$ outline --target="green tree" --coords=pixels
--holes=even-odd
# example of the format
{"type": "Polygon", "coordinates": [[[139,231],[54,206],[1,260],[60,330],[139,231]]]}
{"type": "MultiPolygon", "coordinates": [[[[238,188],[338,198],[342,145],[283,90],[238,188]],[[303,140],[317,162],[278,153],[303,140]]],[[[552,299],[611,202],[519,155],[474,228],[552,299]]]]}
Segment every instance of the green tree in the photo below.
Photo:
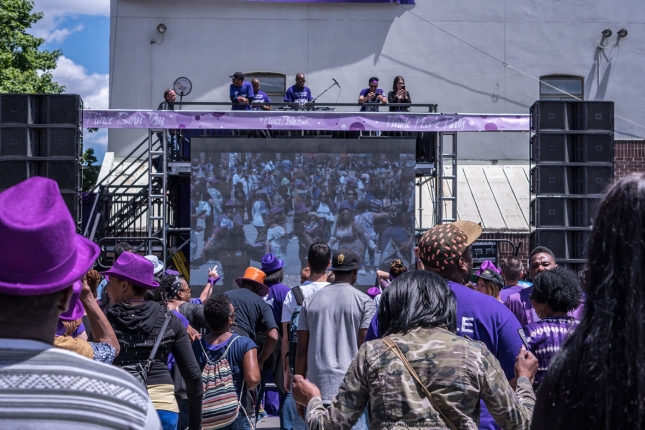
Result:
{"type": "Polygon", "coordinates": [[[100,166],[93,164],[98,161],[93,148],[87,148],[83,153],[81,158],[81,162],[83,167],[83,176],[82,191],[90,191],[94,187],[97,182],[100,171],[100,166]]]}
{"type": "Polygon", "coordinates": [[[62,50],[49,51],[40,49],[45,39],[35,37],[25,31],[44,16],[42,12],[31,13],[35,3],[28,0],[0,0],[0,93],[63,93],[64,87],[54,82],[50,71],[55,69],[57,60],[62,54],[62,50]]]}

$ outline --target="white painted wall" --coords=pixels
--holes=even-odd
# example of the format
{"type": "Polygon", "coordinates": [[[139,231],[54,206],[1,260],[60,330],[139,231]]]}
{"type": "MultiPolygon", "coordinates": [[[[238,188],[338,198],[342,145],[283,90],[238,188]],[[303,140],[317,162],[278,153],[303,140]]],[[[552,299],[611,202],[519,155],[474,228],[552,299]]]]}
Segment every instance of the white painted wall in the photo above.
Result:
{"type": "MultiPolygon", "coordinates": [[[[289,86],[298,71],[306,74],[307,84],[315,95],[327,87],[335,76],[343,88],[339,102],[354,102],[370,76],[380,76],[382,89],[389,90],[394,75],[402,75],[415,103],[438,103],[440,112],[526,113],[539,94],[538,82],[515,69],[537,77],[550,74],[571,74],[585,77],[585,100],[615,100],[616,115],[645,126],[645,86],[641,83],[645,72],[645,2],[638,0],[464,0],[460,1],[420,0],[407,12],[398,5],[350,4],[265,3],[215,0],[111,0],[110,81],[110,109],[154,109],[162,100],[163,91],[179,76],[186,76],[193,82],[193,92],[183,101],[227,101],[232,72],[268,71],[286,73],[289,86]],[[604,28],[610,28],[614,33],[604,50],[597,49],[604,28]],[[161,36],[155,31],[158,23],[164,23],[168,29],[161,44],[161,36]],[[617,30],[626,27],[629,35],[618,43],[617,30]],[[491,56],[512,66],[508,68],[491,56]]],[[[524,133],[463,133],[459,135],[459,157],[465,159],[528,160],[528,135],[524,133]]],[[[108,149],[122,157],[146,136],[146,131],[110,130],[108,149]]],[[[615,125],[618,138],[645,137],[645,128],[617,118],[615,125]]],[[[322,97],[320,102],[335,102],[338,93],[335,87],[322,97]]]]}

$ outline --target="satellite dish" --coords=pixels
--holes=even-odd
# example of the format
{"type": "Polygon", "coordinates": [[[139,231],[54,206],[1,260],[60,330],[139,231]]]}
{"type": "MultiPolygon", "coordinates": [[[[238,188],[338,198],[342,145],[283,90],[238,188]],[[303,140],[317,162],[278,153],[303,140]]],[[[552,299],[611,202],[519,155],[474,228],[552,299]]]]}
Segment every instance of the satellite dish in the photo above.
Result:
{"type": "Polygon", "coordinates": [[[192,83],[188,78],[184,77],[179,77],[181,78],[176,79],[173,85],[173,88],[177,94],[181,97],[188,95],[192,89],[192,83]]]}

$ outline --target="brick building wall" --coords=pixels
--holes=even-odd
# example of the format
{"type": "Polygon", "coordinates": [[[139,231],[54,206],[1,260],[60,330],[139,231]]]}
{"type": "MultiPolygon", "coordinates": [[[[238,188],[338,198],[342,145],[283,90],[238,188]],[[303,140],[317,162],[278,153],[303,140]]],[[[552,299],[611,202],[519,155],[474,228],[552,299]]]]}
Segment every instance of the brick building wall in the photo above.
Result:
{"type": "MultiPolygon", "coordinates": [[[[513,244],[518,245],[521,241],[522,243],[519,249],[518,257],[526,264],[530,251],[529,232],[483,232],[479,240],[501,239],[510,240],[513,244]]],[[[500,257],[502,259],[513,255],[514,247],[507,242],[500,242],[498,246],[500,257]]]]}
{"type": "Polygon", "coordinates": [[[614,158],[615,178],[616,180],[620,179],[628,174],[638,172],[645,172],[645,140],[616,140],[614,148],[614,158]]]}

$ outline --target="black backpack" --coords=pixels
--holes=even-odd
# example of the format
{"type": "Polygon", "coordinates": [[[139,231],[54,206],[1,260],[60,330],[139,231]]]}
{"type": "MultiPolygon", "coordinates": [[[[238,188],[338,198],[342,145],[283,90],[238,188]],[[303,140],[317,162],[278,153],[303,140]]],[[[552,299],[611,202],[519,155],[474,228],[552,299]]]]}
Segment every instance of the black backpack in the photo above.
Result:
{"type": "Polygon", "coordinates": [[[292,370],[295,369],[295,360],[297,348],[298,334],[298,326],[299,316],[302,306],[304,300],[304,296],[300,286],[296,286],[291,290],[298,306],[294,309],[289,326],[288,334],[289,356],[289,364],[292,370]]]}

